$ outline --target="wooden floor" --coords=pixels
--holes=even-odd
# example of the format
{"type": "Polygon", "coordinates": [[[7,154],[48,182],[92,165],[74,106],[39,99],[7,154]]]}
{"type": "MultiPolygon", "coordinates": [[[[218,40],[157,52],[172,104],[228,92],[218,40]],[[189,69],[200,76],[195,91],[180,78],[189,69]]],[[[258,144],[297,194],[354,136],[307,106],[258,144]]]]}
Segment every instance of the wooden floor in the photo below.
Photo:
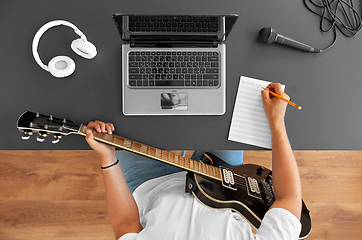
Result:
{"type": "MultiPolygon", "coordinates": [[[[44,239],[91,240],[114,239],[109,220],[106,213],[104,194],[103,180],[98,158],[92,151],[0,151],[0,240],[11,240],[40,240],[44,239]]],[[[301,175],[303,188],[303,198],[311,212],[312,222],[312,232],[307,240],[361,239],[362,233],[362,187],[358,184],[362,184],[362,152],[340,151],[295,151],[301,175]]],[[[255,163],[271,168],[271,151],[245,151],[244,156],[244,163],[255,163]]]]}

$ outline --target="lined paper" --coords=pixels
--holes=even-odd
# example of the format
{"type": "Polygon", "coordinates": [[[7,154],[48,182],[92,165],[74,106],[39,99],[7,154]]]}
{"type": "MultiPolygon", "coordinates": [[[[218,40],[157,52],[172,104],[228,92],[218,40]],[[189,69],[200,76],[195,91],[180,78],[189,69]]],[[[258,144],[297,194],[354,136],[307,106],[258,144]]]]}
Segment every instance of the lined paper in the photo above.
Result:
{"type": "MultiPolygon", "coordinates": [[[[235,102],[233,115],[229,132],[228,140],[270,149],[272,148],[271,139],[271,133],[267,117],[264,111],[261,94],[262,88],[267,87],[270,83],[270,82],[242,76],[240,78],[239,86],[235,102]]],[[[286,85],[282,85],[283,91],[286,85]]]]}

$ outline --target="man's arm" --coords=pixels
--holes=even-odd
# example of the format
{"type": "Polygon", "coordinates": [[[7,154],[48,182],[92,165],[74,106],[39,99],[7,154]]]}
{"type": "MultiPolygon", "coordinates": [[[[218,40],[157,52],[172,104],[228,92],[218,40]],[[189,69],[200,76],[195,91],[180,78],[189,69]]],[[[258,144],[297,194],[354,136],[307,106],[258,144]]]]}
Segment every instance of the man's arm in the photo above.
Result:
{"type": "MultiPolygon", "coordinates": [[[[285,128],[284,119],[287,103],[269,94],[269,90],[262,90],[262,96],[264,107],[270,125],[272,140],[272,161],[273,181],[273,185],[275,192],[275,201],[271,208],[282,208],[287,210],[294,214],[300,220],[302,202],[301,189],[301,185],[299,173],[295,158],[290,145],[285,128]]],[[[284,93],[280,85],[281,84],[273,83],[268,86],[268,88],[287,99],[289,99],[288,95],[284,93]]]]}
{"type": "MultiPolygon", "coordinates": [[[[141,231],[142,229],[140,222],[138,209],[135,201],[126,181],[120,166],[116,165],[102,170],[104,179],[107,207],[108,213],[116,239],[120,238],[124,234],[132,232],[137,233],[141,231]]],[[[86,140],[91,147],[97,152],[101,160],[101,165],[104,167],[111,165],[117,161],[114,147],[95,141],[93,137],[92,133],[89,129],[86,136],[86,140]]],[[[108,132],[110,135],[114,129],[113,124],[100,122],[101,121],[97,121],[88,123],[88,127],[93,128],[98,132],[108,132]]]]}

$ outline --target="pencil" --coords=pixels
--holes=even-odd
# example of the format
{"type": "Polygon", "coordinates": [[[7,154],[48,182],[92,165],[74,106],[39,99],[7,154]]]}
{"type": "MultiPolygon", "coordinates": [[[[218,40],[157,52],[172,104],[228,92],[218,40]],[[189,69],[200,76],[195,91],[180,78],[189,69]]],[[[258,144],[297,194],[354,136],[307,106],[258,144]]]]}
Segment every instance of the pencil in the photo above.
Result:
{"type": "MultiPolygon", "coordinates": [[[[273,92],[269,90],[269,93],[278,98],[286,102],[300,110],[302,109],[302,107],[284,98],[276,93],[273,92]]],[[[262,88],[265,90],[268,88],[262,88]]]]}

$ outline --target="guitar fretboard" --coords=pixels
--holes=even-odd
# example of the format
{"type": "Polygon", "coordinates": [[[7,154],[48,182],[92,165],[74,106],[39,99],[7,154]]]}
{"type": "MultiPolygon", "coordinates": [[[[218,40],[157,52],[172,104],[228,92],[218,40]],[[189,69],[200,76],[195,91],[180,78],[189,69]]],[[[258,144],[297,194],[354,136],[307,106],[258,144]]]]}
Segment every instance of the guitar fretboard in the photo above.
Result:
{"type": "Polygon", "coordinates": [[[93,135],[96,140],[109,144],[122,149],[126,150],[160,161],[183,169],[189,171],[199,174],[221,181],[221,173],[219,168],[205,164],[201,162],[195,161],[191,159],[177,155],[171,152],[152,147],[144,144],[111,134],[105,133],[99,133],[88,127],[82,124],[78,133],[85,136],[87,129],[92,130],[93,135]]]}

